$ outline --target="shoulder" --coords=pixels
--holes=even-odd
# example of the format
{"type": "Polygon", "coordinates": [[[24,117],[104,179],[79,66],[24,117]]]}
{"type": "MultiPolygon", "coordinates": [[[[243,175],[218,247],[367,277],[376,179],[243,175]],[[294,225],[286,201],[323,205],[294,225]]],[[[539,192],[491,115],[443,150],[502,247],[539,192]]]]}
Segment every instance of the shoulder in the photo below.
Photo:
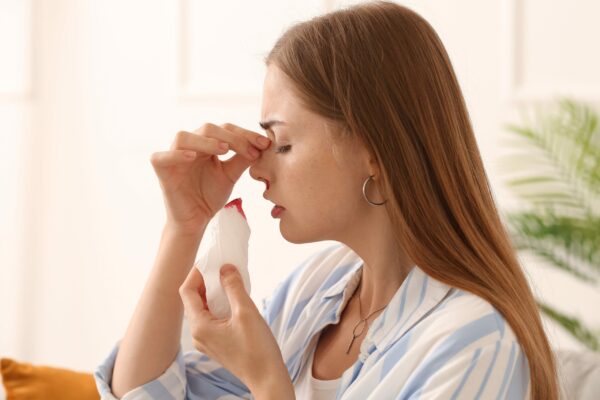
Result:
{"type": "Polygon", "coordinates": [[[425,398],[444,389],[444,396],[451,397],[459,393],[468,397],[487,398],[491,396],[501,398],[525,398],[529,382],[529,372],[527,359],[513,331],[501,313],[486,300],[470,292],[452,288],[444,299],[424,318],[395,343],[388,353],[383,355],[384,359],[395,355],[394,364],[390,358],[388,364],[402,366],[401,370],[390,367],[383,369],[403,382],[402,394],[420,394],[425,398]],[[406,369],[412,372],[406,374],[406,369]]]}
{"type": "Polygon", "coordinates": [[[336,285],[340,286],[344,286],[345,281],[350,278],[352,271],[355,270],[360,263],[360,258],[350,248],[343,244],[339,243],[327,247],[312,254],[302,263],[301,267],[297,272],[296,284],[294,288],[297,294],[301,295],[313,295],[319,292],[324,292],[336,285]]]}
{"type": "Polygon", "coordinates": [[[446,292],[444,297],[427,305],[427,309],[420,310],[422,314],[411,326],[395,332],[395,337],[386,343],[380,350],[385,352],[392,346],[406,349],[399,356],[412,354],[414,360],[422,360],[429,354],[436,353],[438,357],[449,358],[487,346],[495,347],[499,343],[504,347],[512,348],[517,342],[517,337],[503,315],[487,300],[471,292],[449,286],[430,277],[431,285],[437,285],[446,292]]]}
{"type": "Polygon", "coordinates": [[[494,342],[498,340],[509,341],[516,341],[516,336],[504,316],[487,300],[473,293],[457,288],[452,288],[444,299],[433,309],[421,328],[423,332],[432,334],[434,330],[440,338],[452,335],[456,337],[464,337],[473,340],[482,340],[486,342],[494,342]]]}
{"type": "Polygon", "coordinates": [[[338,282],[344,275],[348,274],[358,259],[357,255],[346,246],[339,243],[318,250],[309,255],[307,258],[293,268],[291,273],[279,284],[276,290],[284,288],[287,294],[298,293],[314,292],[319,289],[323,290],[338,282]]]}
{"type": "Polygon", "coordinates": [[[298,304],[313,296],[317,292],[325,290],[335,284],[349,272],[351,267],[357,261],[357,255],[346,246],[340,243],[336,243],[314,252],[299,264],[294,266],[290,274],[282,281],[277,286],[270,296],[262,300],[266,320],[269,324],[280,314],[285,304],[298,304]]]}
{"type": "Polygon", "coordinates": [[[413,342],[422,353],[422,365],[425,369],[434,368],[439,369],[445,366],[460,365],[465,368],[478,366],[485,369],[489,379],[493,380],[495,385],[502,386],[502,380],[513,378],[513,374],[527,373],[527,360],[516,335],[510,325],[501,312],[485,299],[468,291],[456,288],[452,288],[448,295],[431,313],[421,326],[415,327],[417,331],[413,342]],[[494,379],[488,376],[494,374],[494,379]]]}

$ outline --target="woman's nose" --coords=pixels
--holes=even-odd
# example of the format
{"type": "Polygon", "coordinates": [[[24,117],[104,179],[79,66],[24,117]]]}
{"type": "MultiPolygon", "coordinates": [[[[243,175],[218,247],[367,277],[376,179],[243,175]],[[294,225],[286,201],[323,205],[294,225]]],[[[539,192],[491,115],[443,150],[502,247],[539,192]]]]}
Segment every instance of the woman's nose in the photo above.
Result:
{"type": "Polygon", "coordinates": [[[259,152],[259,156],[251,162],[251,165],[254,166],[256,165],[260,167],[261,165],[268,164],[273,156],[275,155],[275,151],[276,147],[274,142],[272,142],[265,148],[256,148],[259,152]]]}
{"type": "MultiPolygon", "coordinates": [[[[258,158],[250,163],[249,173],[252,178],[256,180],[266,182],[268,180],[264,177],[266,172],[266,162],[265,158],[266,154],[266,151],[262,151],[258,158]]],[[[268,182],[267,185],[268,187],[268,182]]]]}
{"type": "Polygon", "coordinates": [[[266,178],[262,176],[257,175],[255,172],[256,171],[251,171],[250,174],[252,178],[258,181],[263,182],[266,184],[265,190],[268,190],[270,186],[270,181],[266,178]]]}

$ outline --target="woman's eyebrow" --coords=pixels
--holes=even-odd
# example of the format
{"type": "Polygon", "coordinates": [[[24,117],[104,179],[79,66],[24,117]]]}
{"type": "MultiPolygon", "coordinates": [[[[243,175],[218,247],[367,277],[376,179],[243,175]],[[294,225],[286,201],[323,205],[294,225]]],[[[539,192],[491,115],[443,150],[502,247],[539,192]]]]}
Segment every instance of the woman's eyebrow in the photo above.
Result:
{"type": "Polygon", "coordinates": [[[271,128],[272,126],[277,125],[285,125],[285,123],[284,121],[276,120],[269,120],[267,121],[263,121],[259,122],[259,124],[263,129],[267,130],[271,128]]]}

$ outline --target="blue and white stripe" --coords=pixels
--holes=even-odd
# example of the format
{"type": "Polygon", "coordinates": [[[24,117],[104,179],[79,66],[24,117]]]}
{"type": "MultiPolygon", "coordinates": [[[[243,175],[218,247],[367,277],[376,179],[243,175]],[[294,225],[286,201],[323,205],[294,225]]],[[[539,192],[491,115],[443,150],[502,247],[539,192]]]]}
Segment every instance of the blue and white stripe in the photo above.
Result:
{"type": "MultiPolygon", "coordinates": [[[[527,360],[512,330],[503,317],[490,303],[472,293],[454,288],[434,279],[415,265],[384,311],[373,321],[361,346],[358,361],[345,371],[336,396],[336,400],[393,399],[529,399],[529,369],[527,360]]],[[[293,384],[298,381],[300,370],[309,357],[305,350],[311,341],[326,325],[338,323],[343,309],[359,282],[363,262],[356,253],[343,244],[336,244],[314,254],[295,268],[262,305],[262,313],[279,345],[293,384]]],[[[254,399],[247,387],[236,377],[216,362],[197,350],[182,354],[181,348],[172,365],[158,378],[130,391],[122,399],[127,400],[158,399],[254,399]]],[[[102,399],[114,399],[109,386],[119,341],[109,356],[95,371],[94,375],[102,399]]]]}

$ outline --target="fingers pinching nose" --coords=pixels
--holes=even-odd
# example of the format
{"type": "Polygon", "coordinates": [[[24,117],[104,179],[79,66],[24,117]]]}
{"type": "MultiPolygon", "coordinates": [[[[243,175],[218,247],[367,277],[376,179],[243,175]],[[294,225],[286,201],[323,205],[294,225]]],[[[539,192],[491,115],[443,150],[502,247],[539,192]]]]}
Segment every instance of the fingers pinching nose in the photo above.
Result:
{"type": "Polygon", "coordinates": [[[259,136],[256,141],[258,145],[262,148],[267,148],[270,144],[271,142],[269,138],[261,136],[259,136]]]}
{"type": "Polygon", "coordinates": [[[249,153],[252,158],[256,158],[260,155],[259,151],[255,148],[251,146],[248,151],[249,151],[249,153]]]}

